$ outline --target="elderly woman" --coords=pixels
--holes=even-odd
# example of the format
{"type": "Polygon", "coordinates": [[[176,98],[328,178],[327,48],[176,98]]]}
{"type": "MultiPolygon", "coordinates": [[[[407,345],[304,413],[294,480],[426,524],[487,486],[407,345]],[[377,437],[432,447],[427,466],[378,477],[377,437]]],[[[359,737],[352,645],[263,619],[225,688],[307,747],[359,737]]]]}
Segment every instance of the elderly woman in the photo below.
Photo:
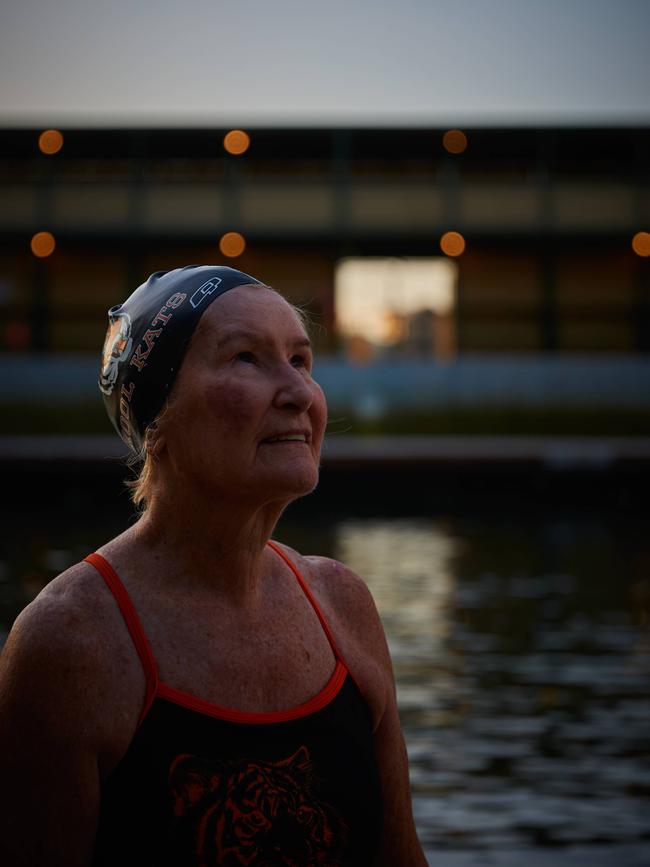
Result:
{"type": "Polygon", "coordinates": [[[136,524],[54,580],[17,619],[2,657],[0,701],[0,756],[3,798],[0,863],[36,867],[91,865],[298,865],[420,867],[426,863],[415,833],[410,801],[407,758],[398,717],[391,664],[380,620],[364,582],[341,563],[322,557],[303,556],[270,538],[286,505],[316,488],[326,416],[325,397],[312,376],[311,345],[299,313],[277,292],[244,273],[218,266],[192,266],[152,275],[124,304],[111,308],[100,382],[109,415],[123,440],[146,457],[134,497],[147,505],[136,524]]]}

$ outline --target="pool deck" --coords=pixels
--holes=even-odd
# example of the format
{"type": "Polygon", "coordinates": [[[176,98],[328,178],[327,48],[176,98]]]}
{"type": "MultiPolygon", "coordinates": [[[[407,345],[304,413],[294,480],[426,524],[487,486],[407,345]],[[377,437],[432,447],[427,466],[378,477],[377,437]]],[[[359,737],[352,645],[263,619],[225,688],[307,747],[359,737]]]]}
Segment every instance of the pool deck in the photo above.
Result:
{"type": "MultiPolygon", "coordinates": [[[[357,436],[332,434],[326,437],[322,453],[323,466],[390,464],[537,464],[553,469],[605,469],[621,464],[650,465],[650,439],[631,437],[548,437],[523,436],[357,436]]],[[[0,436],[0,461],[4,463],[23,462],[47,462],[98,463],[120,461],[127,456],[126,447],[115,436],[0,436]]]]}

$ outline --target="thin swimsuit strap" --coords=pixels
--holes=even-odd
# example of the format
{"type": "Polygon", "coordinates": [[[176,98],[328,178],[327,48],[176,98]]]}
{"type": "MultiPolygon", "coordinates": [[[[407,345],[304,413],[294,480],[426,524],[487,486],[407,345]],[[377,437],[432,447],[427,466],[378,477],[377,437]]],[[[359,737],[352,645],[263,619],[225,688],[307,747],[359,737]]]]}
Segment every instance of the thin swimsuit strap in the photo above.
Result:
{"type": "Polygon", "coordinates": [[[145,676],[146,683],[145,700],[138,722],[138,728],[151,705],[159,687],[159,679],[156,661],[150,645],[137,613],[128,593],[117,573],[106,559],[95,551],[83,559],[93,565],[104,579],[116,602],[135,647],[141,662],[145,676]]]}
{"type": "Polygon", "coordinates": [[[141,662],[146,680],[145,700],[137,724],[138,729],[147,714],[156,696],[169,699],[203,713],[219,710],[213,715],[236,722],[264,723],[284,721],[316,711],[329,702],[339,690],[348,672],[326,619],[305,580],[296,566],[277,544],[269,540],[266,544],[275,551],[291,569],[320,622],[336,659],[335,669],[327,685],[314,698],[300,706],[282,711],[263,713],[249,713],[215,705],[191,695],[175,689],[160,681],[156,661],[142,624],[126,588],[113,567],[102,555],[95,552],[83,558],[98,570],[114,597],[141,662]]]}
{"type": "Polygon", "coordinates": [[[319,620],[328,640],[332,650],[337,660],[343,661],[343,657],[339,651],[328,623],[322,611],[305,580],[295,564],[280,548],[277,544],[270,540],[266,544],[273,549],[287,564],[293,572],[297,579],[299,584],[312,606],[319,620]]]}

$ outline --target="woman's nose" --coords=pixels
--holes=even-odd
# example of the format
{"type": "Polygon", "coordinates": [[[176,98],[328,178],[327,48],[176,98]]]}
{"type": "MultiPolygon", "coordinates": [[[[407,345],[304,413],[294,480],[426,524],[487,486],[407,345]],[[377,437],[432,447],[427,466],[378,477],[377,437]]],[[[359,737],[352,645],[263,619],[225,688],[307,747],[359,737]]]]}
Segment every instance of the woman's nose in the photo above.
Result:
{"type": "Polygon", "coordinates": [[[313,391],[303,371],[288,364],[282,372],[276,392],[274,402],[279,408],[292,409],[303,412],[308,410],[313,400],[313,391]]]}

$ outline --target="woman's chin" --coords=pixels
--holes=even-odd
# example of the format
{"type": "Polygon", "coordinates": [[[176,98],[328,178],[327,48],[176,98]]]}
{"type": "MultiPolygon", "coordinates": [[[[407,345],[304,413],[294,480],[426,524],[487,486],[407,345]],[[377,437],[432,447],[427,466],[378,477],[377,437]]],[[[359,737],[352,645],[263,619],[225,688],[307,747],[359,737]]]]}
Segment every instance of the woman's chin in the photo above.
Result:
{"type": "Polygon", "coordinates": [[[317,486],[319,479],[319,472],[317,467],[312,466],[301,468],[295,467],[277,474],[276,478],[265,480],[269,484],[264,486],[269,492],[272,491],[280,496],[286,496],[292,498],[297,498],[311,493],[317,486]]]}

